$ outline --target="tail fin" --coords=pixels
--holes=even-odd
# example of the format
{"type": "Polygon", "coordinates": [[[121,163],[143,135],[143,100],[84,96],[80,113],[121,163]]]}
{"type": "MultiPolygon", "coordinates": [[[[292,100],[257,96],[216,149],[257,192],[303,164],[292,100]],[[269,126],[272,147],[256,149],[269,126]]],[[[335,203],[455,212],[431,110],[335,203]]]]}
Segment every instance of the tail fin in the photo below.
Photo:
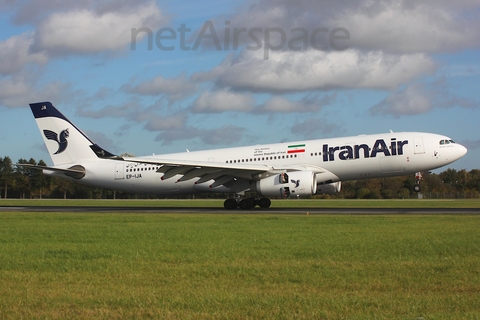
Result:
{"type": "Polygon", "coordinates": [[[49,102],[30,103],[31,109],[33,113],[40,131],[52,160],[55,166],[74,163],[81,159],[112,158],[116,156],[101,148],[92,141],[49,102]]]}

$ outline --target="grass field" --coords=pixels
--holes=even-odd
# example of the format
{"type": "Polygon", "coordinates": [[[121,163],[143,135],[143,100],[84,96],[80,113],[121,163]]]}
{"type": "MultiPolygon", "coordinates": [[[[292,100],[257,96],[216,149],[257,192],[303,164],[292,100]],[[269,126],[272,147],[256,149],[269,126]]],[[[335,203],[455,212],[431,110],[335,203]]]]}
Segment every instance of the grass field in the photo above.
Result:
{"type": "Polygon", "coordinates": [[[0,214],[0,318],[81,319],[149,318],[170,319],[417,319],[480,319],[480,217],[467,215],[399,216],[311,216],[259,214],[253,215],[122,214],[68,213],[4,213],[0,214]]]}

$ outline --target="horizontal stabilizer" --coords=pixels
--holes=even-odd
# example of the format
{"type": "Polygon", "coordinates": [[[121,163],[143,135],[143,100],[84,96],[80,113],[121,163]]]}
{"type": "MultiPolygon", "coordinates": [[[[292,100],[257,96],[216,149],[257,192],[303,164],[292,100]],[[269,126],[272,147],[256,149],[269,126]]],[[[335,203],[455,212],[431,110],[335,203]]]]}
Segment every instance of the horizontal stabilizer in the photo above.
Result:
{"type": "Polygon", "coordinates": [[[14,164],[17,166],[26,167],[34,169],[50,171],[55,172],[60,172],[65,174],[66,175],[75,179],[80,179],[84,177],[86,172],[84,167],[82,166],[77,165],[69,168],[62,168],[43,166],[28,164],[14,164]]]}

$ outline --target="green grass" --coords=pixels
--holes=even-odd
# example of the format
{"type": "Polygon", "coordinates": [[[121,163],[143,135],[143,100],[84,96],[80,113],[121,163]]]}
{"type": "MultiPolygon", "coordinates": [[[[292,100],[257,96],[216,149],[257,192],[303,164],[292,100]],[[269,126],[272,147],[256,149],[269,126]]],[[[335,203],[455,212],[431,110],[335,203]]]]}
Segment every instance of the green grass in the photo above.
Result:
{"type": "Polygon", "coordinates": [[[463,215],[407,216],[336,216],[165,214],[0,213],[0,319],[37,318],[43,319],[142,318],[193,319],[292,319],[480,319],[480,217],[463,215]]]}
{"type": "MultiPolygon", "coordinates": [[[[324,208],[391,208],[480,208],[480,199],[467,199],[431,200],[427,199],[391,200],[356,200],[342,199],[330,200],[322,199],[318,200],[312,199],[272,199],[272,208],[302,207],[309,208],[317,207],[324,208]]],[[[223,200],[219,199],[197,200],[190,200],[186,199],[178,200],[79,200],[56,200],[48,199],[38,200],[0,199],[0,206],[101,206],[117,206],[126,207],[130,206],[145,207],[223,207],[223,200]]]]}

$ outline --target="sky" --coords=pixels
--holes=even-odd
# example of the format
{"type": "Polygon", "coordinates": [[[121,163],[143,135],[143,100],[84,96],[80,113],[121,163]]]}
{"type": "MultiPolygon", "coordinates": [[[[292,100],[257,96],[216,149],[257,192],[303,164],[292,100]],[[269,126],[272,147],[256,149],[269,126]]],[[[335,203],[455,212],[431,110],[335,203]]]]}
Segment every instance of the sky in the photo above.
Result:
{"type": "Polygon", "coordinates": [[[443,134],[468,147],[468,155],[447,167],[459,170],[479,169],[480,145],[480,1],[374,0],[357,1],[349,0],[321,1],[316,0],[170,1],[107,0],[103,1],[77,0],[50,1],[42,0],[0,0],[0,156],[9,156],[15,162],[21,158],[51,162],[28,105],[33,102],[50,101],[96,143],[114,154],[130,153],[136,156],[261,144],[400,131],[417,131],[443,134]]]}

